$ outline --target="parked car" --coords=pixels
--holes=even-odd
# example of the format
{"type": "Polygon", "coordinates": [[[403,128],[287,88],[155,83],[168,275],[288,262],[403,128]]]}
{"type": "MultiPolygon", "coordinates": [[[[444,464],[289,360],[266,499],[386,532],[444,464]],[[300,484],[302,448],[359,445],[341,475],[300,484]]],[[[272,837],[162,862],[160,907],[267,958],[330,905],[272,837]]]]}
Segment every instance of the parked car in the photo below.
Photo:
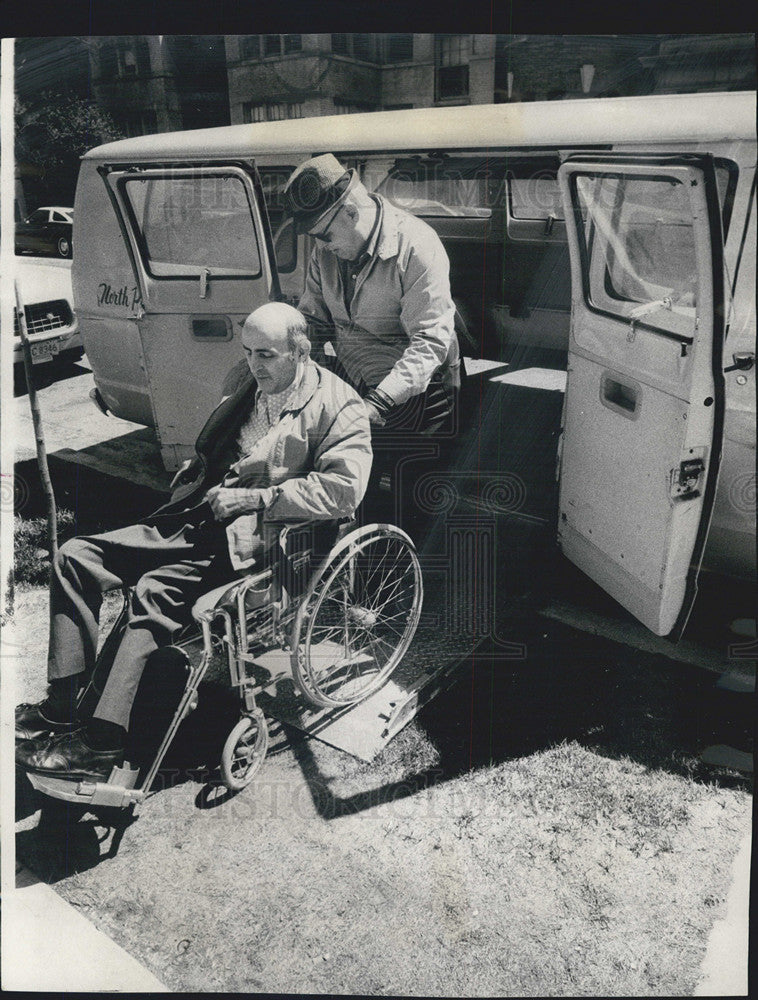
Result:
{"type": "Polygon", "coordinates": [[[69,259],[72,254],[72,240],[73,208],[54,206],[38,207],[25,221],[16,224],[15,241],[15,253],[48,253],[69,259]]]}
{"type": "MultiPolygon", "coordinates": [[[[33,363],[38,364],[60,358],[67,361],[77,360],[83,353],[82,341],[73,304],[71,281],[71,267],[70,262],[29,260],[15,258],[13,277],[17,280],[23,304],[33,363]]],[[[17,311],[14,299],[14,363],[23,363],[23,353],[17,311]]],[[[8,283],[13,295],[13,284],[8,283]]]]}

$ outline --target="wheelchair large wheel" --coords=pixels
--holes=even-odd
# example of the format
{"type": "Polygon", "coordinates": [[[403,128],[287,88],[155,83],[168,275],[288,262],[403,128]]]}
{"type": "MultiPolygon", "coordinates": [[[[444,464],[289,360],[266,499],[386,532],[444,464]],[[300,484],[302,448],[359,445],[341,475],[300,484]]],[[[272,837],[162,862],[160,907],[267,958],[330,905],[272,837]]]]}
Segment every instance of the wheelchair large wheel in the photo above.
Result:
{"type": "Polygon", "coordinates": [[[223,783],[230,791],[238,791],[246,787],[260,768],[266,756],[269,740],[267,723],[261,710],[256,708],[251,715],[245,715],[234,727],[227,738],[222,752],[220,768],[223,783]]]}
{"type": "Polygon", "coordinates": [[[409,536],[394,526],[373,524],[348,534],[329,555],[310,583],[295,620],[292,636],[292,675],[305,697],[320,707],[338,707],[361,702],[385,683],[406,652],[418,625],[423,597],[423,585],[418,557],[409,536]]]}

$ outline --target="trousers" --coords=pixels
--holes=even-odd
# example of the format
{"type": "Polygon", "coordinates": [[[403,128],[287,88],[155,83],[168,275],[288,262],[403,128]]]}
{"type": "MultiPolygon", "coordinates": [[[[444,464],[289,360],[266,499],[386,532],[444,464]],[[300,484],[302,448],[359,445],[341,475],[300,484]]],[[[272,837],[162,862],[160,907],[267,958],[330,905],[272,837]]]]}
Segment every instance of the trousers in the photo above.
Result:
{"type": "Polygon", "coordinates": [[[209,506],[206,511],[168,515],[98,535],[75,537],[61,546],[51,568],[48,680],[84,673],[88,681],[95,666],[103,593],[124,586],[132,587],[126,629],[93,716],[128,728],[132,705],[148,657],[157,648],[170,644],[191,617],[192,604],[205,592],[234,579],[237,575],[231,566],[224,527],[213,521],[209,506]]]}

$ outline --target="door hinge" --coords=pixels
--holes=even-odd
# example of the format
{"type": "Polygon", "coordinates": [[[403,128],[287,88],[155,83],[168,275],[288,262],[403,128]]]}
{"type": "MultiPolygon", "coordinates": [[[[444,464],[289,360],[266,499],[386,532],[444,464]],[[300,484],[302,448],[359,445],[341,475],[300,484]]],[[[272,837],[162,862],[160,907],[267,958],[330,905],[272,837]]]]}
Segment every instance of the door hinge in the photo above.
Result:
{"type": "Polygon", "coordinates": [[[670,496],[673,501],[695,498],[700,495],[702,479],[705,472],[705,465],[701,457],[682,461],[678,469],[671,470],[670,479],[670,496]]]}
{"type": "Polygon", "coordinates": [[[208,268],[202,268],[200,275],[200,289],[199,293],[201,299],[205,299],[207,295],[208,280],[210,273],[208,268]]]}

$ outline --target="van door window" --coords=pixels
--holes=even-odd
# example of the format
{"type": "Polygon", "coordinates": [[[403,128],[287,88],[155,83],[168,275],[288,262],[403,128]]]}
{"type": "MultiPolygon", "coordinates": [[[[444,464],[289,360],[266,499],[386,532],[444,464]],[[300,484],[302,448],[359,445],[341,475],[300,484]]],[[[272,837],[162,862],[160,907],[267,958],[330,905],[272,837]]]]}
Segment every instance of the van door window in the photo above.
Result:
{"type": "Polygon", "coordinates": [[[281,273],[292,273],[297,265],[297,236],[286,212],[283,194],[287,181],[295,168],[295,165],[272,168],[259,167],[259,174],[274,241],[277,269],[281,273]]]}
{"type": "Polygon", "coordinates": [[[261,275],[261,257],[248,192],[240,175],[200,172],[195,176],[174,176],[128,177],[122,182],[147,272],[155,278],[167,277],[196,276],[201,268],[211,268],[221,274],[257,277],[261,275]]]}
{"type": "Polygon", "coordinates": [[[696,247],[689,193],[681,180],[674,177],[630,177],[608,172],[607,174],[573,175],[573,197],[579,235],[585,300],[589,307],[603,313],[638,321],[661,332],[689,340],[693,337],[698,292],[696,247]]]}

